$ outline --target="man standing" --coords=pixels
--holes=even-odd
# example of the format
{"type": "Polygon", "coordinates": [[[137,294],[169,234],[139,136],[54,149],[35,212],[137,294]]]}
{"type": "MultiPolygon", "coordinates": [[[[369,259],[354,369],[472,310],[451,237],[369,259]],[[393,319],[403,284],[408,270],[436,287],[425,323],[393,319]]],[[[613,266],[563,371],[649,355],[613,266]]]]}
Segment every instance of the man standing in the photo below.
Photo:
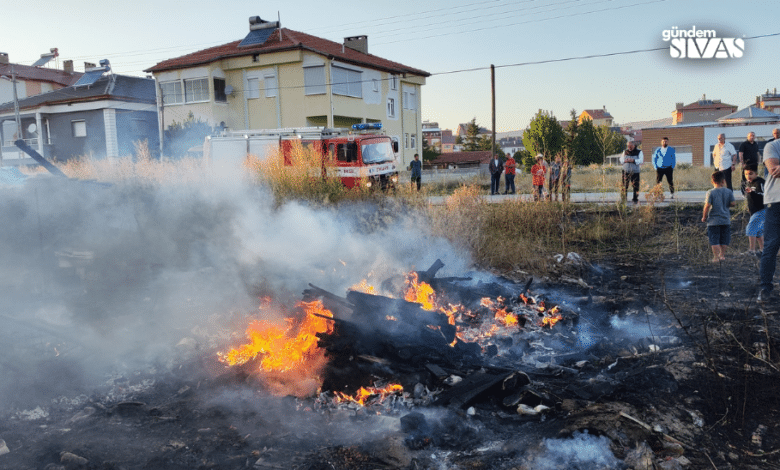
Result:
{"type": "Polygon", "coordinates": [[[734,170],[738,156],[736,150],[732,144],[726,141],[725,134],[718,134],[718,142],[713,149],[712,155],[713,157],[713,163],[716,170],[723,172],[726,179],[727,188],[732,189],[732,171],[734,170]]]}
{"type": "Polygon", "coordinates": [[[499,183],[500,185],[500,177],[503,171],[503,164],[496,154],[494,155],[490,162],[489,166],[489,170],[491,175],[491,195],[500,194],[499,183]]]}
{"type": "Polygon", "coordinates": [[[747,140],[742,143],[739,148],[739,159],[742,166],[741,191],[744,196],[745,190],[746,180],[744,172],[747,168],[753,171],[757,171],[759,160],[758,144],[755,140],[755,133],[751,131],[747,136],[747,140]]]}
{"type": "Polygon", "coordinates": [[[780,140],[775,140],[765,146],[765,156],[764,163],[768,171],[768,177],[764,187],[765,218],[764,225],[764,248],[760,265],[760,291],[758,297],[759,302],[767,302],[773,289],[773,280],[776,268],[777,256],[780,246],[780,140]]]}
{"type": "Polygon", "coordinates": [[[667,181],[671,195],[670,198],[674,200],[674,192],[673,171],[676,165],[676,153],[674,148],[668,146],[668,137],[663,137],[661,141],[661,146],[657,148],[653,154],[652,161],[654,167],[656,171],[656,184],[661,185],[664,176],[666,176],[667,181]]]}
{"type": "Polygon", "coordinates": [[[505,190],[504,194],[516,194],[515,182],[516,166],[516,160],[510,155],[504,163],[505,171],[505,190]]]}
{"type": "Polygon", "coordinates": [[[629,183],[633,184],[633,203],[638,204],[638,197],[640,181],[640,166],[643,162],[643,155],[642,151],[636,148],[634,141],[629,141],[627,147],[620,159],[623,166],[623,170],[622,175],[623,181],[621,193],[622,193],[622,200],[625,202],[627,198],[627,192],[629,183]]]}
{"type": "Polygon", "coordinates": [[[411,180],[412,188],[413,190],[416,182],[416,190],[420,192],[421,186],[421,163],[419,159],[419,154],[414,154],[414,160],[410,163],[411,175],[411,180]]]}

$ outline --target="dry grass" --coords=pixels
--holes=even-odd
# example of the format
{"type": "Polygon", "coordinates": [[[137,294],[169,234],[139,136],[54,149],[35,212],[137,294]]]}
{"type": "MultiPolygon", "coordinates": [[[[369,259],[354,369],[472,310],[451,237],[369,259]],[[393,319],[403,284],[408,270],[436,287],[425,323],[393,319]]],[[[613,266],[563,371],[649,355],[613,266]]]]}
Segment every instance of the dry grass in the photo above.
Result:
{"type": "MultiPolygon", "coordinates": [[[[682,218],[665,212],[664,221],[659,221],[659,211],[682,211],[685,206],[675,205],[662,209],[650,204],[635,208],[619,204],[585,206],[559,202],[531,203],[529,197],[520,197],[498,204],[486,202],[483,182],[477,179],[468,184],[424,184],[419,192],[404,178],[393,192],[346,189],[338,178],[323,176],[319,155],[304,148],[296,148],[292,153],[292,165],[285,165],[281,155],[272,155],[262,160],[250,157],[245,162],[247,180],[269,187],[278,206],[290,200],[300,200],[320,206],[331,206],[344,202],[371,202],[387,208],[391,218],[413,214],[425,220],[433,235],[442,237],[469,253],[478,265],[503,270],[522,270],[541,274],[548,273],[554,266],[553,256],[573,251],[591,259],[622,253],[630,255],[641,252],[650,254],[671,252],[688,256],[693,260],[708,259],[708,247],[702,226],[684,222],[682,218]],[[428,195],[448,195],[443,205],[430,205],[428,195]]],[[[189,159],[172,161],[159,161],[151,158],[145,145],[139,144],[134,157],[96,160],[83,158],[58,165],[69,177],[107,182],[161,185],[202,181],[209,169],[202,161],[189,159]]],[[[579,169],[572,177],[573,190],[619,192],[621,173],[617,167],[579,169]]],[[[711,168],[682,168],[674,174],[679,189],[708,189],[711,168]]],[[[650,202],[663,201],[663,190],[654,186],[655,174],[652,169],[643,171],[641,190],[650,202]]],[[[518,175],[517,188],[530,188],[530,175],[518,175]]]]}

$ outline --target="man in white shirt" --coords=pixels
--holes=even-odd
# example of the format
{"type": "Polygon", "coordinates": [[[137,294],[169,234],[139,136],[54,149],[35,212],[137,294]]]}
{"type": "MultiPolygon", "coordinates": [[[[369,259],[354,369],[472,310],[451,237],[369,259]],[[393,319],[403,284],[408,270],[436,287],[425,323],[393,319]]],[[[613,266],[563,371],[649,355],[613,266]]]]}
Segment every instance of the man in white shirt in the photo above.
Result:
{"type": "Polygon", "coordinates": [[[718,142],[713,149],[712,155],[713,159],[713,163],[716,169],[724,173],[728,189],[733,190],[732,185],[732,172],[736,166],[738,154],[732,143],[726,142],[725,134],[718,134],[718,142]]]}

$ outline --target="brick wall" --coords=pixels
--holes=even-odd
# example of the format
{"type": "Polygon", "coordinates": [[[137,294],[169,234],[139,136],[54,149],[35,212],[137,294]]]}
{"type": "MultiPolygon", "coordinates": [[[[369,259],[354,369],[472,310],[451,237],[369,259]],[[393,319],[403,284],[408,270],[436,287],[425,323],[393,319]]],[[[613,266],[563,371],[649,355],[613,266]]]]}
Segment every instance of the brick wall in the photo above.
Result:
{"type": "Polygon", "coordinates": [[[642,150],[645,156],[645,162],[648,162],[654,149],[659,146],[662,138],[669,137],[669,146],[675,147],[685,145],[692,145],[692,163],[696,166],[702,166],[704,163],[704,127],[691,127],[671,128],[667,127],[665,128],[651,128],[642,130],[642,150]]]}

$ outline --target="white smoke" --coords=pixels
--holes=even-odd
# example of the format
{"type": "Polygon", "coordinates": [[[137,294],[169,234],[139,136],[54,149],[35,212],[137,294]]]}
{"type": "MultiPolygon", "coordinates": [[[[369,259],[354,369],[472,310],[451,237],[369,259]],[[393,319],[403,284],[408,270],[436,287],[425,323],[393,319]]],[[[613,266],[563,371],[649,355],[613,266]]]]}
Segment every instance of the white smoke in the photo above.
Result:
{"type": "Polygon", "coordinates": [[[585,432],[575,432],[570,439],[544,439],[544,453],[536,457],[533,463],[533,468],[537,470],[553,470],[563,468],[574,470],[588,470],[592,469],[607,470],[621,468],[621,463],[614,455],[610,449],[610,439],[604,436],[592,436],[585,432]]]}

